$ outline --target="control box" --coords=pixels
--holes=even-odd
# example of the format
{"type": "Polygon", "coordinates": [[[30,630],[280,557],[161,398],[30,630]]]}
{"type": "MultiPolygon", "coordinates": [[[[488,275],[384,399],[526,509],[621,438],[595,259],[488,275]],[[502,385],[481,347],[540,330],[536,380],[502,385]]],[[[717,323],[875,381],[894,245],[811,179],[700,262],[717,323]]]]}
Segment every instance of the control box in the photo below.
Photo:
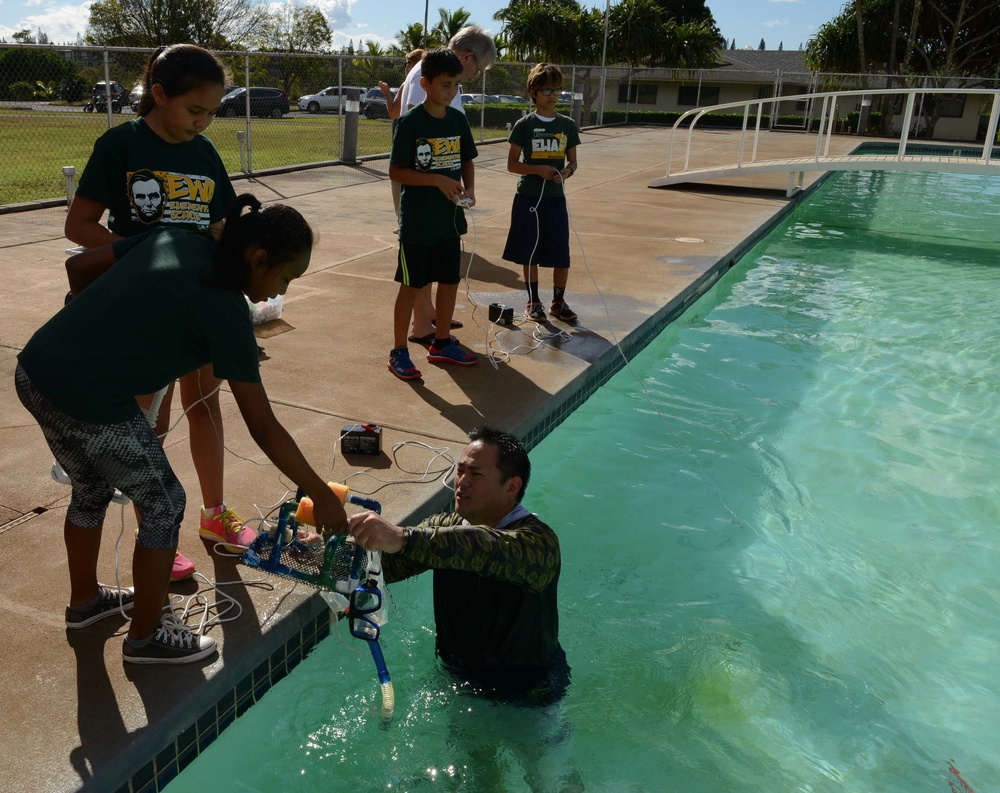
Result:
{"type": "Polygon", "coordinates": [[[513,308],[500,303],[490,303],[488,309],[488,314],[490,322],[497,324],[509,325],[513,325],[513,308]]]}
{"type": "Polygon", "coordinates": [[[360,424],[343,425],[341,440],[341,454],[354,454],[377,455],[382,452],[382,428],[376,425],[360,424]]]}

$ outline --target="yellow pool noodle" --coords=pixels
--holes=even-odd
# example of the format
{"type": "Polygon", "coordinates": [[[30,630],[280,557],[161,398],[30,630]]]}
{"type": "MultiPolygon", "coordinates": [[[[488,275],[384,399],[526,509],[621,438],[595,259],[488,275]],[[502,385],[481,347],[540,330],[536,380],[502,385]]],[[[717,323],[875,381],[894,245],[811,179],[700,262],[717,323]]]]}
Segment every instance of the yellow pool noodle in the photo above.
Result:
{"type": "MultiPolygon", "coordinates": [[[[315,522],[312,499],[307,496],[300,500],[295,516],[296,523],[315,526],[315,522]]],[[[328,482],[329,487],[340,500],[342,504],[346,503],[350,490],[348,486],[340,483],[328,482]]]]}

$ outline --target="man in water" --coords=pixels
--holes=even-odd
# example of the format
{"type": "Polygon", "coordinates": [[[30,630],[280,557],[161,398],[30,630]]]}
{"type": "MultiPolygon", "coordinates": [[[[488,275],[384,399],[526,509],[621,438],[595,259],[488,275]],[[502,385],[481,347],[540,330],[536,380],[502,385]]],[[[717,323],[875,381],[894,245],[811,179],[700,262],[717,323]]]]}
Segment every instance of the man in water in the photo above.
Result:
{"type": "Polygon", "coordinates": [[[349,531],[364,548],[383,551],[382,563],[386,581],[393,582],[433,569],[436,651],[455,683],[456,696],[452,701],[449,745],[466,751],[469,761],[460,763],[458,773],[475,790],[503,790],[509,763],[505,748],[516,757],[532,790],[541,793],[583,791],[583,784],[572,760],[572,724],[567,720],[564,697],[571,673],[558,638],[557,588],[561,563],[559,540],[551,528],[521,505],[532,467],[525,449],[517,438],[493,428],[481,427],[469,432],[470,442],[458,462],[455,481],[456,512],[434,515],[414,527],[397,527],[374,513],[362,513],[349,519],[349,531]]]}
{"type": "Polygon", "coordinates": [[[549,704],[562,698],[569,680],[569,668],[558,638],[557,588],[561,562],[559,540],[552,529],[521,505],[532,467],[523,445],[512,435],[484,426],[469,433],[470,441],[458,463],[455,482],[456,511],[431,516],[415,527],[397,527],[375,513],[362,513],[350,519],[349,531],[363,548],[383,551],[383,569],[387,583],[401,580],[429,570],[434,570],[434,606],[436,629],[436,652],[459,686],[471,693],[528,704],[549,704]]]}

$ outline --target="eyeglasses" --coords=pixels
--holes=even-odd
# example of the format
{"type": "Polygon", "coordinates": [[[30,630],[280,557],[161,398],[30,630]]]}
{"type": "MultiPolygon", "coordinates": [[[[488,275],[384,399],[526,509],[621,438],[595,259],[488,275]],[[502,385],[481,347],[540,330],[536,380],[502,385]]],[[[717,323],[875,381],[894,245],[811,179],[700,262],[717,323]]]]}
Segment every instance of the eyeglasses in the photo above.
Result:
{"type": "Polygon", "coordinates": [[[351,592],[349,608],[349,628],[352,635],[357,638],[372,642],[379,640],[380,631],[379,625],[366,615],[378,612],[382,606],[382,596],[378,586],[368,582],[360,584],[351,592]]]}
{"type": "Polygon", "coordinates": [[[540,89],[535,89],[537,93],[543,96],[549,97],[561,94],[561,89],[553,88],[544,88],[540,89]]]}
{"type": "Polygon", "coordinates": [[[475,77],[482,73],[482,70],[475,55],[472,51],[466,51],[465,55],[466,55],[472,58],[473,62],[476,67],[476,71],[473,77],[475,77]]]}

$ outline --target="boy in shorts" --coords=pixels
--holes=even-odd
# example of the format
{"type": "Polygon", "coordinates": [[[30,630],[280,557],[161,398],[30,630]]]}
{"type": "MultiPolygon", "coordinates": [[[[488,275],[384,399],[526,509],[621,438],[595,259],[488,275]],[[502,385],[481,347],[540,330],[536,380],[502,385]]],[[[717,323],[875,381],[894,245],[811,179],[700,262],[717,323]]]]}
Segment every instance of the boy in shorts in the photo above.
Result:
{"type": "Polygon", "coordinates": [[[520,175],[512,207],[510,228],[502,259],[522,265],[528,298],[525,315],[529,320],[544,321],[545,311],[539,294],[538,267],[551,268],[553,275],[553,297],[549,312],[552,317],[565,322],[574,322],[578,317],[565,301],[570,262],[569,223],[564,188],[565,181],[577,171],[577,147],[580,141],[577,125],[570,117],[555,112],[563,82],[562,72],[554,65],[540,62],[530,71],[527,82],[528,93],[534,104],[534,111],[518,121],[509,135],[508,171],[520,175]]]}
{"type": "Polygon", "coordinates": [[[398,264],[394,280],[400,284],[393,312],[394,345],[388,363],[389,370],[401,380],[416,380],[422,375],[412,362],[407,349],[407,334],[414,303],[421,287],[437,281],[436,336],[427,354],[428,362],[470,366],[476,364],[479,356],[460,347],[449,331],[460,280],[461,235],[468,231],[463,207],[475,206],[473,160],[478,154],[469,124],[463,113],[451,107],[464,67],[458,56],[446,47],[429,51],[421,61],[421,85],[427,94],[423,102],[401,116],[393,138],[389,171],[390,179],[401,184],[398,264]]]}

